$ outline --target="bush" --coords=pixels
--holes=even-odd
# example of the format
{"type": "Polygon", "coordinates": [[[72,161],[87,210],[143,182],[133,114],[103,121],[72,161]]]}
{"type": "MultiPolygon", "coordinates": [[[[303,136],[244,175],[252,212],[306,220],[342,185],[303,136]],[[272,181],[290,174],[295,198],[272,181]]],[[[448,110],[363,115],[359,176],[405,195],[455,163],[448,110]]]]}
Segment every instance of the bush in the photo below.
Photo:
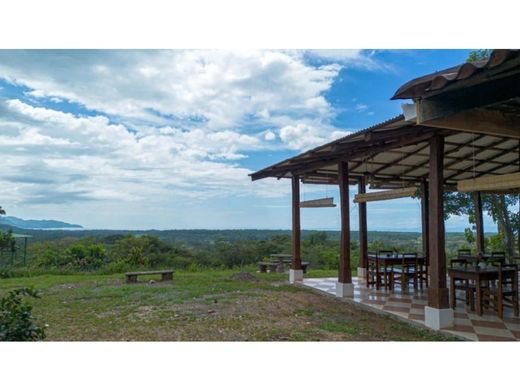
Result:
{"type": "Polygon", "coordinates": [[[32,313],[32,305],[28,302],[21,299],[25,296],[28,297],[39,298],[37,291],[31,288],[20,288],[9,292],[6,296],[0,299],[0,341],[32,341],[43,340],[45,337],[45,329],[37,325],[32,313]]]}
{"type": "Polygon", "coordinates": [[[12,271],[9,269],[0,269],[0,279],[5,279],[12,278],[14,276],[12,271]]]}

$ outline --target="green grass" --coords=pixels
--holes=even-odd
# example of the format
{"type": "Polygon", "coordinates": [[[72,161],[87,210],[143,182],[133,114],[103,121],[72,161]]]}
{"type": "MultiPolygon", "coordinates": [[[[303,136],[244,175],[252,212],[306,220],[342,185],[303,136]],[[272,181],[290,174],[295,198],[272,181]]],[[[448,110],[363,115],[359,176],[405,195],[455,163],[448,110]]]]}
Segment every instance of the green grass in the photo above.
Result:
{"type": "MultiPolygon", "coordinates": [[[[300,287],[288,285],[284,274],[253,274],[260,280],[256,282],[233,281],[231,277],[235,271],[204,271],[195,273],[175,272],[173,282],[149,283],[154,277],[143,278],[143,283],[133,284],[124,284],[124,274],[108,275],[41,275],[30,277],[4,279],[0,280],[0,296],[15,287],[32,286],[41,292],[42,298],[33,302],[35,315],[40,322],[47,324],[47,340],[433,340],[444,339],[436,334],[358,308],[300,287]]],[[[335,271],[309,271],[308,277],[334,276],[335,271]]]]}

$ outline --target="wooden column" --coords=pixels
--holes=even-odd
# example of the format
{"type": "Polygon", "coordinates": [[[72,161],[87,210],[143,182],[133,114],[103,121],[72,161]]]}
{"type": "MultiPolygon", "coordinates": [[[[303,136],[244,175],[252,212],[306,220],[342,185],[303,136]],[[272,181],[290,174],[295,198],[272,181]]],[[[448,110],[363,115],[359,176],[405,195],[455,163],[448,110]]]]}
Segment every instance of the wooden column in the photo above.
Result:
{"type": "Polygon", "coordinates": [[[476,243],[477,253],[485,253],[484,229],[483,224],[483,216],[481,196],[481,191],[473,192],[473,197],[475,212],[476,236],[476,243]]]}
{"type": "Polygon", "coordinates": [[[429,256],[429,211],[428,213],[429,207],[428,202],[429,196],[429,188],[428,183],[425,179],[421,184],[421,213],[422,235],[422,251],[424,256],[429,256]]]}
{"type": "Polygon", "coordinates": [[[301,251],[300,247],[301,239],[300,208],[300,195],[299,180],[299,176],[293,176],[292,179],[292,261],[291,268],[295,270],[301,270],[301,251]]]}
{"type": "Polygon", "coordinates": [[[338,281],[341,283],[352,283],[350,260],[350,224],[349,201],[349,183],[348,162],[342,161],[338,163],[338,174],[341,215],[341,246],[339,270],[338,281]]]}
{"type": "MultiPolygon", "coordinates": [[[[359,266],[363,268],[367,268],[367,246],[368,248],[367,239],[367,207],[366,202],[358,203],[359,217],[359,266]]],[[[358,193],[362,194],[366,193],[366,186],[365,179],[363,176],[359,179],[358,186],[358,193]]]]}
{"type": "Polygon", "coordinates": [[[444,149],[444,137],[437,134],[431,138],[430,145],[429,180],[429,251],[430,273],[430,283],[428,291],[428,306],[439,309],[449,308],[449,291],[447,287],[446,276],[445,243],[444,210],[443,197],[443,171],[444,149]]]}

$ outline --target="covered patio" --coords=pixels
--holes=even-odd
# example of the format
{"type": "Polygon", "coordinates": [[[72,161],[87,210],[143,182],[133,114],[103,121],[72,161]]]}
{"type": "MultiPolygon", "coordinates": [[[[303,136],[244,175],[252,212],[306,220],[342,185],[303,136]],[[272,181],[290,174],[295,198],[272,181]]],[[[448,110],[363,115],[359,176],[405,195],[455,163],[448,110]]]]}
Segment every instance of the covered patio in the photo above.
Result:
{"type": "Polygon", "coordinates": [[[449,329],[487,338],[485,333],[471,332],[468,327],[482,328],[482,321],[493,323],[495,327],[506,327],[501,337],[516,338],[520,329],[518,318],[508,319],[509,313],[505,310],[503,321],[494,315],[492,322],[486,313],[474,320],[467,307],[450,307],[450,297],[445,250],[445,238],[443,194],[447,191],[472,190],[476,219],[476,244],[478,253],[485,253],[481,191],[518,193],[520,182],[516,176],[520,171],[520,50],[494,50],[488,60],[464,64],[412,80],[399,88],[392,99],[412,99],[412,104],[403,104],[403,113],[397,117],[334,141],[268,167],[252,174],[252,180],[267,178],[290,179],[292,184],[292,262],[289,277],[291,283],[297,282],[386,311],[385,307],[402,307],[396,313],[404,313],[404,305],[410,305],[407,319],[421,322],[432,329],[449,329]],[[365,282],[369,269],[367,242],[367,188],[389,191],[374,196],[379,200],[412,195],[421,198],[422,242],[422,256],[425,260],[427,288],[405,292],[398,290],[377,290],[365,282]],[[334,185],[339,187],[341,226],[340,264],[337,279],[304,280],[301,268],[300,231],[300,183],[334,185]],[[349,185],[357,185],[359,206],[360,262],[356,278],[352,277],[350,251],[350,208],[349,185]],[[467,321],[481,321],[469,325],[467,321]]]}

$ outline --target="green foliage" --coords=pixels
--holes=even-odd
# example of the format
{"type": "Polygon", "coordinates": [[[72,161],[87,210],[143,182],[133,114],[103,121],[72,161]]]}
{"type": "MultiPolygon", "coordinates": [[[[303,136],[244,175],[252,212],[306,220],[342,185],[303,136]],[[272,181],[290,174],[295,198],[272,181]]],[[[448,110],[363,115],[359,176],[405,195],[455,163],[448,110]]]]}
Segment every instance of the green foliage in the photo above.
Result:
{"type": "Polygon", "coordinates": [[[0,231],[0,251],[4,251],[13,252],[16,250],[16,242],[15,238],[14,238],[11,230],[4,232],[0,231]]]}
{"type": "Polygon", "coordinates": [[[475,243],[476,239],[472,229],[470,228],[465,228],[464,233],[466,240],[471,245],[475,243]]]}
{"type": "Polygon", "coordinates": [[[5,215],[6,213],[4,209],[0,206],[0,215],[5,215]]]}
{"type": "MultiPolygon", "coordinates": [[[[257,238],[251,233],[237,232],[238,239],[229,236],[229,232],[220,236],[211,231],[204,237],[197,231],[196,235],[201,239],[198,244],[187,244],[174,239],[164,239],[152,232],[143,235],[117,234],[111,232],[105,236],[74,236],[77,232],[67,232],[70,236],[52,240],[42,240],[38,236],[28,246],[28,264],[26,268],[10,266],[9,269],[0,267],[0,278],[6,278],[45,274],[66,274],[88,272],[95,272],[101,274],[109,274],[151,269],[171,268],[193,272],[209,269],[257,268],[257,262],[268,259],[271,253],[292,253],[291,234],[278,234],[268,235],[260,231],[257,238]]],[[[312,231],[302,231],[302,261],[309,262],[311,270],[330,270],[337,271],[339,264],[340,247],[339,232],[335,231],[320,232],[312,231]]],[[[368,232],[369,250],[391,249],[400,252],[422,252],[421,237],[420,233],[386,232],[368,232]]],[[[448,233],[446,243],[447,257],[452,259],[459,247],[468,247],[468,242],[463,233],[448,233]]],[[[357,233],[353,232],[351,242],[351,266],[354,271],[359,264],[359,246],[357,233]]],[[[182,231],[181,236],[188,233],[182,231]]],[[[33,232],[37,235],[41,232],[33,232]]]]}
{"type": "Polygon", "coordinates": [[[492,50],[490,49],[479,49],[475,50],[472,50],[469,54],[466,62],[471,62],[480,61],[489,58],[491,54],[492,50]]]}
{"type": "Polygon", "coordinates": [[[497,235],[493,235],[486,239],[486,247],[487,251],[505,251],[506,249],[504,244],[504,240],[503,240],[501,235],[499,234],[495,234],[497,235]]]}
{"type": "Polygon", "coordinates": [[[37,291],[31,288],[21,288],[10,291],[5,297],[0,298],[0,341],[32,341],[43,340],[45,337],[45,329],[37,325],[32,313],[32,305],[22,298],[25,297],[39,298],[37,291]]]}
{"type": "Polygon", "coordinates": [[[83,271],[90,271],[98,269],[103,265],[106,256],[106,252],[105,248],[102,244],[90,242],[89,240],[68,242],[68,240],[61,240],[57,242],[51,242],[41,243],[36,247],[40,250],[33,264],[39,268],[58,268],[83,271]]]}
{"type": "Polygon", "coordinates": [[[0,279],[7,279],[13,277],[13,274],[11,270],[9,269],[0,269],[0,279]]]}

